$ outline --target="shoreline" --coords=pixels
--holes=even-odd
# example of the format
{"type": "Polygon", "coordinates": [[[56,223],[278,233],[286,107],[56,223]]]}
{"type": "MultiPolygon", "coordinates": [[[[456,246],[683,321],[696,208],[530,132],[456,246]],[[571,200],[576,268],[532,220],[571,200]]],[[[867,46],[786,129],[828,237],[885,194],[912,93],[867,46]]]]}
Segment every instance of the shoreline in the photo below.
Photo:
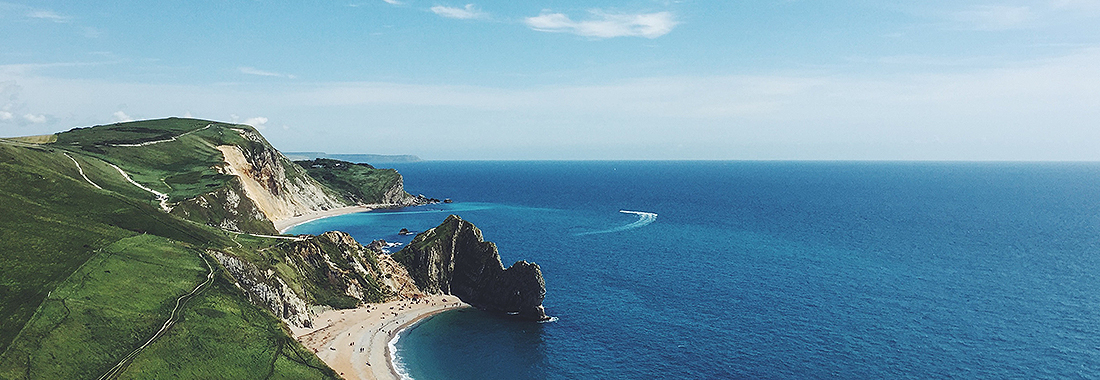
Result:
{"type": "Polygon", "coordinates": [[[365,205],[355,205],[308,213],[303,215],[293,217],[272,222],[275,228],[280,234],[285,234],[287,230],[299,225],[320,219],[336,216],[361,212],[367,212],[375,209],[365,205]]]}
{"type": "Polygon", "coordinates": [[[431,316],[444,311],[470,307],[452,295],[432,295],[416,301],[408,300],[394,301],[378,304],[368,304],[356,309],[331,310],[320,313],[314,319],[314,328],[291,328],[293,337],[306,347],[314,351],[319,358],[346,379],[403,379],[393,366],[393,354],[390,349],[390,344],[401,331],[431,316]]]}

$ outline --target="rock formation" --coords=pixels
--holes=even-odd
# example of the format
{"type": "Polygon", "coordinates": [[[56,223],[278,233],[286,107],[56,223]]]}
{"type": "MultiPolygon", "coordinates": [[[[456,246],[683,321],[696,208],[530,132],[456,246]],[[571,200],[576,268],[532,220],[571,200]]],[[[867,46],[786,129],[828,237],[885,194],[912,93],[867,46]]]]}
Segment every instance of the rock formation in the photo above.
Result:
{"type": "Polygon", "coordinates": [[[302,240],[285,242],[270,249],[266,254],[271,256],[265,260],[249,260],[221,252],[212,252],[212,256],[233,276],[236,285],[245,292],[252,303],[268,309],[291,325],[306,327],[313,325],[309,310],[317,307],[352,308],[364,303],[379,302],[397,298],[411,298],[423,295],[404,267],[382,252],[383,242],[374,242],[363,247],[345,232],[332,231],[316,236],[303,235],[302,240]],[[272,261],[279,264],[264,268],[258,266],[272,261]]]}
{"type": "Polygon", "coordinates": [[[417,235],[409,245],[393,255],[394,259],[406,267],[410,275],[423,292],[455,295],[463,301],[482,310],[500,312],[531,320],[543,320],[548,319],[541,304],[545,296],[545,284],[538,264],[519,261],[506,269],[502,265],[495,243],[484,241],[481,231],[472,224],[452,214],[439,226],[417,235]]]}
{"type": "Polygon", "coordinates": [[[266,142],[259,134],[249,130],[235,129],[245,139],[254,142],[258,149],[244,149],[240,146],[223,145],[217,147],[223,155],[226,164],[222,169],[222,173],[238,176],[245,194],[272,222],[312,212],[347,206],[348,204],[326,190],[303,170],[288,160],[266,142]]]}

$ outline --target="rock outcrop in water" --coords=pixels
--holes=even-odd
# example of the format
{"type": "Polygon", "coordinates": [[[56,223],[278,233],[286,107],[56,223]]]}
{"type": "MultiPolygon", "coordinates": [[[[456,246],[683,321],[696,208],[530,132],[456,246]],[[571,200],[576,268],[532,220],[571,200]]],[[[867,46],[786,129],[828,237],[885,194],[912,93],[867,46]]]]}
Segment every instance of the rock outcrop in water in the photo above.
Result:
{"type": "Polygon", "coordinates": [[[519,261],[506,269],[502,265],[495,243],[484,241],[480,230],[472,224],[452,214],[439,226],[419,234],[407,247],[394,254],[393,258],[407,268],[409,274],[424,293],[450,294],[479,309],[504,313],[531,320],[543,320],[548,319],[542,306],[546,287],[538,264],[519,261]]]}

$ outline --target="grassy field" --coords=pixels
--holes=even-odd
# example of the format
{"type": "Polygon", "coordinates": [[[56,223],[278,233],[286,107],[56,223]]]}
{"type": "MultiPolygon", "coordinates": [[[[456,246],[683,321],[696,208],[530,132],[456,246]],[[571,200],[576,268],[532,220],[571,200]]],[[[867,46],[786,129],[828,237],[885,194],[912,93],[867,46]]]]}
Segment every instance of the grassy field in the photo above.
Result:
{"type": "Polygon", "coordinates": [[[15,137],[11,137],[6,139],[18,142],[33,144],[45,144],[55,142],[57,141],[57,134],[50,134],[48,135],[27,136],[15,137]]]}
{"type": "Polygon", "coordinates": [[[120,240],[102,249],[53,290],[14,343],[0,358],[0,376],[7,378],[48,379],[94,378],[101,375],[136,347],[143,343],[159,329],[175,306],[176,298],[187,293],[204,280],[208,271],[200,255],[202,251],[181,243],[153,235],[142,234],[120,240]]]}
{"type": "Polygon", "coordinates": [[[207,379],[331,379],[339,377],[314,355],[291,338],[281,327],[281,322],[269,313],[248,303],[224,276],[219,276],[211,287],[189,303],[179,324],[160,340],[145,349],[119,378],[124,379],[173,379],[184,378],[207,379]]]}
{"type": "MultiPolygon", "coordinates": [[[[130,184],[117,171],[97,156],[59,143],[40,145],[0,138],[0,300],[0,378],[95,379],[158,330],[179,296],[188,292],[206,276],[206,267],[199,255],[207,249],[264,250],[284,241],[246,237],[202,225],[162,212],[149,193],[130,184]],[[89,179],[104,189],[96,188],[79,174],[77,162],[89,179]]],[[[161,358],[142,352],[121,377],[149,378],[153,369],[204,377],[216,368],[240,378],[331,378],[331,371],[289,337],[277,317],[248,303],[241,293],[223,278],[183,307],[183,317],[168,333],[146,349],[155,352],[163,346],[174,353],[161,358]],[[248,341],[232,343],[225,339],[247,336],[248,341]],[[244,371],[230,372],[231,368],[248,368],[244,371]]],[[[172,142],[184,141],[201,132],[197,132],[172,142]]]]}
{"type": "Polygon", "coordinates": [[[241,126],[191,119],[170,118],[159,120],[125,123],[89,128],[76,129],[59,133],[53,146],[86,154],[117,165],[132,176],[134,180],[152,189],[169,195],[171,202],[190,198],[221,186],[234,177],[218,173],[214,168],[223,164],[221,153],[215,147],[219,145],[250,145],[258,143],[243,139],[240,135],[228,128],[249,128],[241,126]],[[155,143],[143,146],[124,146],[143,143],[155,143]]]}

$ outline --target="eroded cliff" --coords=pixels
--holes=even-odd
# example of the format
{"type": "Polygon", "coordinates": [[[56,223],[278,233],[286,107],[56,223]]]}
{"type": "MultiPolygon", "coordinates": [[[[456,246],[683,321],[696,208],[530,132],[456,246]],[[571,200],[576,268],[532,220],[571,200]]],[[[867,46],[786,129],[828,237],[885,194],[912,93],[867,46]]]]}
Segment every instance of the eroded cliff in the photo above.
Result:
{"type": "Polygon", "coordinates": [[[306,327],[313,325],[310,311],[320,308],[352,308],[365,303],[381,302],[398,298],[410,298],[424,295],[404,268],[381,250],[381,244],[375,242],[364,247],[344,232],[330,231],[317,236],[303,235],[300,240],[290,240],[245,257],[237,257],[224,252],[216,252],[212,254],[234,278],[237,286],[245,292],[253,303],[268,309],[291,325],[306,327]]]}
{"type": "Polygon", "coordinates": [[[451,215],[439,226],[419,234],[408,246],[393,255],[393,259],[402,264],[422,291],[427,293],[455,295],[465,302],[480,309],[504,313],[526,319],[537,320],[547,319],[542,303],[545,296],[545,284],[538,264],[519,261],[505,270],[494,243],[484,241],[481,231],[477,227],[455,215],[451,215]]]}
{"type": "Polygon", "coordinates": [[[256,143],[253,149],[236,145],[224,145],[216,147],[224,157],[225,164],[221,169],[224,174],[234,175],[239,178],[245,194],[270,221],[276,221],[317,211],[347,206],[351,203],[328,191],[301,168],[292,163],[273,148],[258,133],[243,129],[233,129],[245,139],[256,143]]]}

